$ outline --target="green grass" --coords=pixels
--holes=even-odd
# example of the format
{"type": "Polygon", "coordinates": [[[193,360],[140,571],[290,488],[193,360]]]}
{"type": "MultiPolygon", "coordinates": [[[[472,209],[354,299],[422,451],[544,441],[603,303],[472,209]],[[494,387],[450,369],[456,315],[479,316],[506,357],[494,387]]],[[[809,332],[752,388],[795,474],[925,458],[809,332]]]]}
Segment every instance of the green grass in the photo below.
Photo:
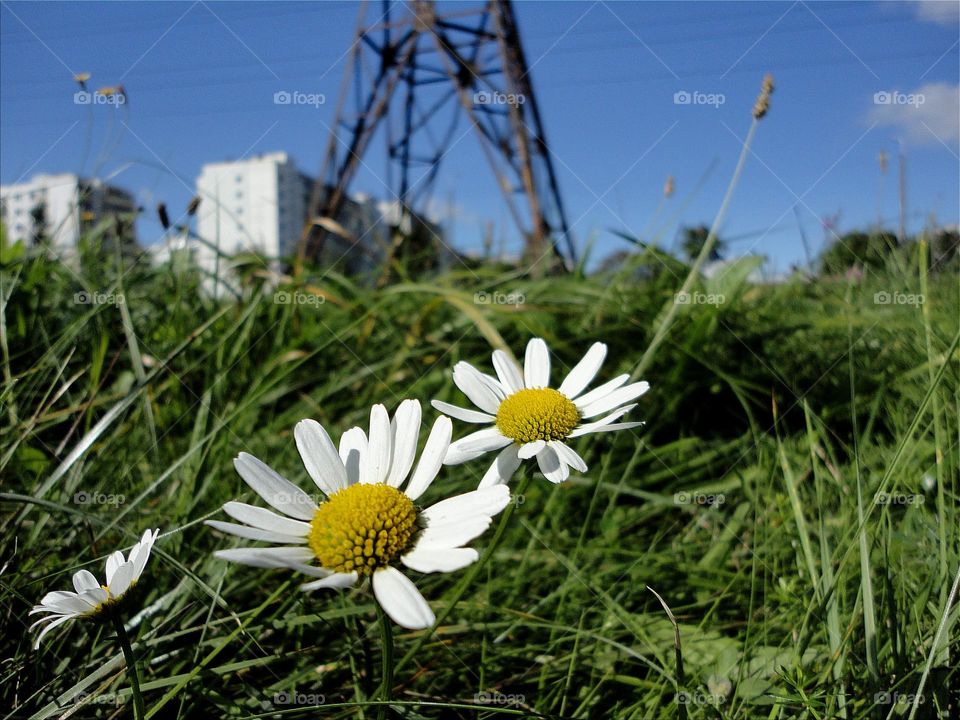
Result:
{"type": "MultiPolygon", "coordinates": [[[[490,563],[434,635],[396,629],[393,718],[904,718],[930,663],[915,718],[935,718],[959,684],[956,603],[935,643],[960,559],[958,508],[958,294],[956,277],[915,268],[872,272],[865,280],[795,280],[779,285],[747,285],[738,271],[698,289],[725,297],[722,305],[683,305],[642,375],[653,387],[631,415],[648,421],[642,430],[582,438],[577,445],[591,469],[560,487],[533,476],[490,563]],[[924,293],[923,307],[874,303],[876,292],[924,293]]],[[[370,590],[300,594],[293,574],[228,565],[212,558],[212,551],[234,543],[203,525],[228,499],[253,499],[231,465],[238,451],[250,451],[305,488],[309,482],[293,445],[292,428],[304,416],[319,420],[334,435],[365,421],[371,403],[436,398],[464,404],[449,375],[458,359],[487,369],[492,345],[521,351],[530,336],[543,336],[551,346],[556,379],[597,339],[611,346],[603,377],[634,371],[685,276],[686,267],[649,251],[612,275],[555,277],[536,281],[485,267],[415,281],[395,267],[395,281],[378,290],[314,270],[284,289],[325,298],[313,304],[283,304],[251,273],[243,299],[217,302],[195,293],[198,277],[128,266],[122,282],[126,305],[75,303],[77,291],[121,292],[110,261],[67,267],[35,253],[3,260],[0,455],[2,527],[0,717],[132,717],[131,702],[119,644],[109,627],[76,621],[48,635],[38,653],[26,633],[28,609],[48,590],[70,588],[70,574],[82,566],[99,573],[107,552],[130,545],[147,526],[163,531],[133,607],[151,609],[131,631],[149,714],[156,718],[375,717],[381,646],[370,590]],[[475,292],[523,293],[522,305],[477,304],[475,292]],[[274,704],[277,693],[296,693],[323,706],[274,704]],[[115,504],[78,502],[86,493],[115,504]]],[[[486,462],[444,469],[424,501],[475,488],[486,462]]],[[[438,614],[446,608],[461,574],[415,578],[438,614]]]]}

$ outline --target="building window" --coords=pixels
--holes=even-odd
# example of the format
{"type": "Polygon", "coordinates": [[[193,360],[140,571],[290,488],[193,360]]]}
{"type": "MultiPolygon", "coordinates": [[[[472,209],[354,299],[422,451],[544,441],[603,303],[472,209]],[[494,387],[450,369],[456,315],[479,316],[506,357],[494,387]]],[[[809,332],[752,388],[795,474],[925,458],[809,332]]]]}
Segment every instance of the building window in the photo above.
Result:
{"type": "Polygon", "coordinates": [[[239,175],[239,174],[235,176],[235,181],[238,183],[242,182],[242,175],[239,175]]]}

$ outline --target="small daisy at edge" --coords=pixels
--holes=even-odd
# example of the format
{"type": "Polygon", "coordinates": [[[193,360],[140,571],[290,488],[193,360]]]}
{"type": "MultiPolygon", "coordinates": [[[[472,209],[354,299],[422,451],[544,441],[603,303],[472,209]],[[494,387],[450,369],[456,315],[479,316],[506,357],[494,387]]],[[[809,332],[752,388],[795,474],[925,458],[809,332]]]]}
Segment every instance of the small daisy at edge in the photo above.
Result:
{"type": "Polygon", "coordinates": [[[650,389],[646,381],[628,384],[629,375],[623,374],[584,394],[605,360],[607,345],[596,342],[556,389],[550,387],[550,359],[548,347],[541,338],[533,338],[528,343],[522,370],[504,350],[494,350],[492,358],[497,378],[484,374],[466,362],[458,362],[452,371],[455,384],[479,410],[467,409],[436,400],[431,403],[438,411],[464,422],[491,425],[453,442],[444,461],[447,465],[461,464],[493,451],[501,451],[481,480],[479,489],[508,482],[524,459],[536,457],[541,472],[550,482],[559,483],[568,479],[570,467],[582,473],[588,470],[585,462],[565,441],[582,435],[640,427],[642,422],[614,422],[637,405],[632,402],[650,389]]]}
{"type": "Polygon", "coordinates": [[[369,434],[356,427],[344,432],[337,448],[323,427],[312,419],[298,422],[294,434],[298,450],[309,475],[326,498],[319,503],[252,455],[240,453],[233,464],[245,482],[281,515],[261,507],[238,502],[226,502],[222,509],[241,524],[207,520],[213,528],[243,538],[273,543],[276,547],[245,547],[216,551],[217,558],[260,568],[288,568],[319,579],[301,585],[303,591],[325,588],[347,588],[370,576],[375,600],[395,623],[409,629],[425,629],[434,623],[435,615],[413,582],[397,568],[401,565],[421,573],[450,572],[464,568],[480,558],[476,550],[463,546],[487,530],[492,518],[506,507],[511,497],[505,487],[488,488],[450,497],[422,510],[415,504],[438,474],[450,443],[452,424],[445,416],[436,420],[414,470],[422,408],[417,400],[404,400],[391,420],[383,404],[371,408],[369,434]]]}
{"type": "Polygon", "coordinates": [[[83,568],[73,575],[73,584],[76,592],[66,591],[53,591],[46,594],[38,604],[28,614],[47,613],[30,627],[30,631],[47,622],[36,639],[34,649],[38,648],[41,640],[52,629],[72,619],[97,617],[119,602],[136,583],[142,574],[160,529],[145,530],[139,542],[135,544],[126,559],[121,551],[116,551],[107,558],[105,566],[106,585],[102,585],[90,571],[83,568]]]}

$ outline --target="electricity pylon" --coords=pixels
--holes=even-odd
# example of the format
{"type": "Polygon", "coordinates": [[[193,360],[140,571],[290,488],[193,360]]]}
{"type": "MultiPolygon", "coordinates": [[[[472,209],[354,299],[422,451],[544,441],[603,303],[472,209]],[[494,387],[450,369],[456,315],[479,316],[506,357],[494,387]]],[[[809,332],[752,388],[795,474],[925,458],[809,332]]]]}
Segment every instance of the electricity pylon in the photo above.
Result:
{"type": "MultiPolygon", "coordinates": [[[[314,217],[335,219],[347,196],[349,186],[378,132],[386,138],[388,176],[384,182],[404,213],[418,214],[424,210],[445,153],[467,132],[456,133],[466,115],[525,243],[525,261],[542,268],[573,263],[575,254],[554,168],[510,0],[490,0],[476,7],[440,13],[434,2],[423,0],[400,4],[384,0],[378,12],[372,14],[366,2],[362,7],[327,146],[322,171],[310,201],[314,217]]],[[[302,250],[307,254],[318,253],[324,234],[315,232],[302,250]]]]}

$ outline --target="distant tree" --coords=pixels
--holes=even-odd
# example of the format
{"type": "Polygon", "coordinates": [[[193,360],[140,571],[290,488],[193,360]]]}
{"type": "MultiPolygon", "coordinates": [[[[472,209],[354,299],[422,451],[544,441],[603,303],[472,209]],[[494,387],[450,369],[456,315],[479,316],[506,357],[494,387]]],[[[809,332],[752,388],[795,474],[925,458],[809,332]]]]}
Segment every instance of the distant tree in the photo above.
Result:
{"type": "Polygon", "coordinates": [[[853,231],[845,234],[837,239],[825,250],[820,259],[821,271],[826,274],[842,274],[854,267],[879,269],[884,267],[890,257],[898,248],[898,241],[896,236],[888,232],[872,232],[853,231]]]}
{"type": "MultiPolygon", "coordinates": [[[[685,258],[691,261],[695,260],[699,255],[705,244],[709,235],[709,228],[703,225],[692,227],[684,227],[681,245],[681,249],[685,258]]],[[[726,249],[726,243],[718,236],[715,240],[707,259],[713,261],[721,260],[726,249]]]]}
{"type": "Polygon", "coordinates": [[[29,212],[32,220],[31,244],[36,246],[45,244],[49,241],[48,226],[45,203],[40,202],[29,212]]]}
{"type": "Polygon", "coordinates": [[[957,269],[960,258],[960,233],[955,229],[944,229],[935,234],[930,241],[930,257],[929,266],[931,270],[937,272],[957,269]]]}

